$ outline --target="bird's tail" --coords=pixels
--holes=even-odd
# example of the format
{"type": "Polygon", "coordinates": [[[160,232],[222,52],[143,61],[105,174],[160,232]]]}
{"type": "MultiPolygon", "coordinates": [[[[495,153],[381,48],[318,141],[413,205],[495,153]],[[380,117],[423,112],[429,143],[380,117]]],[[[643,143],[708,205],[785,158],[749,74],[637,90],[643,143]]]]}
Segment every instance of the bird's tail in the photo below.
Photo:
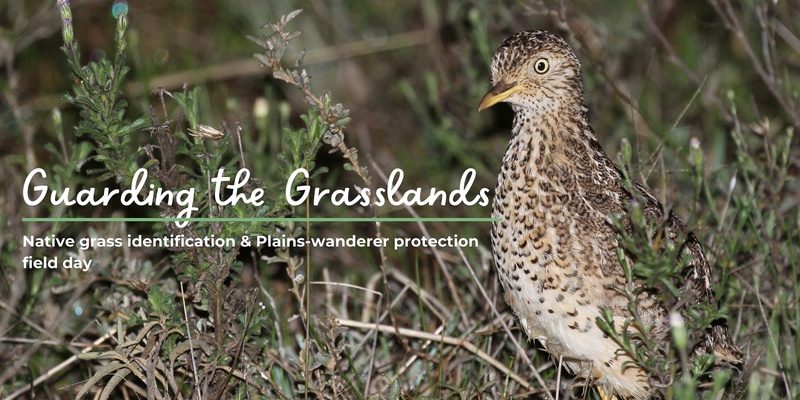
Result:
{"type": "Polygon", "coordinates": [[[734,344],[727,331],[727,327],[723,324],[714,325],[707,334],[704,341],[699,344],[694,350],[695,355],[712,354],[716,357],[714,363],[717,366],[737,366],[743,363],[743,355],[738,346],[734,344]]]}

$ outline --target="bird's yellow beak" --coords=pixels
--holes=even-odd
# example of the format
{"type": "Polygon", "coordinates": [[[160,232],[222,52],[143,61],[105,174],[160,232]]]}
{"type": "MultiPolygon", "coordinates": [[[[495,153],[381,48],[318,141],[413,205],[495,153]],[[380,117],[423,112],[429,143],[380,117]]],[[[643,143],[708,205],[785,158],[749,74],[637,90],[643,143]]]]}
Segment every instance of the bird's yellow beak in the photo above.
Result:
{"type": "Polygon", "coordinates": [[[516,92],[520,91],[524,88],[514,82],[508,83],[504,81],[501,81],[492,86],[486,95],[482,99],[479,105],[478,110],[479,112],[492,106],[497,103],[506,99],[516,92]]]}

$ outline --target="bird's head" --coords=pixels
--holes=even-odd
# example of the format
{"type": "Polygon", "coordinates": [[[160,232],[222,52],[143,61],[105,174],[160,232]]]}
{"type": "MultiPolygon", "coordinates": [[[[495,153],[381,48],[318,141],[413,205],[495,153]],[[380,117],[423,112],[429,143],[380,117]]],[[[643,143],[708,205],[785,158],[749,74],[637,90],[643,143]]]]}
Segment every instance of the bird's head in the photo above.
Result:
{"type": "Polygon", "coordinates": [[[567,43],[559,37],[546,31],[536,30],[520,32],[509,37],[501,44],[494,54],[491,67],[491,88],[481,101],[478,110],[481,111],[499,102],[508,102],[516,109],[526,109],[538,113],[557,110],[564,106],[576,104],[583,105],[580,66],[579,61],[567,43]]]}

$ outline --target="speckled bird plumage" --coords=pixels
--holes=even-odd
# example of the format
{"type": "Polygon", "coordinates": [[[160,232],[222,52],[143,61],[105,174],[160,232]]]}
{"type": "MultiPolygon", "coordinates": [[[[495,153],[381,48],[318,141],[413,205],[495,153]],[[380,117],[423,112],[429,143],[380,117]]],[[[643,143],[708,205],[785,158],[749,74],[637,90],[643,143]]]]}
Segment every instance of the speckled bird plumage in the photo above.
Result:
{"type": "MultiPolygon", "coordinates": [[[[627,298],[610,286],[624,287],[627,283],[618,254],[618,233],[612,219],[619,218],[630,230],[630,202],[637,199],[647,220],[662,226],[666,237],[680,247],[679,258],[688,257],[689,271],[683,290],[694,302],[712,304],[716,303],[711,284],[711,271],[700,243],[675,214],[665,211],[660,203],[642,185],[634,184],[634,196],[626,187],[621,173],[601,147],[589,123],[584,103],[579,60],[564,40],[545,31],[524,31],[507,38],[497,49],[492,62],[492,87],[480,104],[481,110],[501,101],[510,104],[515,114],[511,139],[502,161],[491,216],[502,220],[493,224],[491,233],[493,254],[507,302],[515,312],[528,337],[539,341],[546,350],[578,376],[587,377],[607,395],[646,400],[655,393],[646,373],[634,365],[622,367],[630,358],[618,350],[620,346],[596,325],[602,307],[611,311],[617,328],[631,317],[627,298]]],[[[742,355],[728,336],[724,322],[701,333],[693,354],[714,354],[718,361],[737,363],[742,355]]],[[[653,291],[642,291],[637,300],[639,317],[657,339],[668,340],[669,326],[667,308],[675,306],[662,304],[653,291]]]]}

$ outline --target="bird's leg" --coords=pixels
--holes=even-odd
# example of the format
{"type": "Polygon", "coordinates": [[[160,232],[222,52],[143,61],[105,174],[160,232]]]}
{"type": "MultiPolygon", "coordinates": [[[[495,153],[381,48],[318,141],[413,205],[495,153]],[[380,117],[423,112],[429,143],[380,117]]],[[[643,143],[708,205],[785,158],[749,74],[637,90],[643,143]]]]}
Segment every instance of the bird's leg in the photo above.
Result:
{"type": "MultiPolygon", "coordinates": [[[[610,395],[600,386],[594,386],[599,395],[601,400],[620,400],[618,396],[614,395],[610,395]]],[[[587,388],[584,393],[584,397],[588,393],[588,388],[590,387],[592,380],[593,360],[587,360],[589,363],[589,371],[586,375],[584,387],[587,388]]]]}
{"type": "Polygon", "coordinates": [[[561,375],[563,359],[563,355],[559,355],[559,361],[557,373],[556,388],[556,393],[555,398],[557,399],[561,398],[559,396],[559,390],[561,386],[561,375]]]}
{"type": "Polygon", "coordinates": [[[619,400],[619,398],[615,395],[608,395],[602,387],[598,386],[596,388],[601,399],[602,400],[619,400]]]}
{"type": "Polygon", "coordinates": [[[585,377],[584,388],[584,399],[585,399],[589,392],[589,390],[591,383],[593,377],[591,372],[593,369],[593,361],[589,360],[589,373],[587,373],[585,377]]]}

